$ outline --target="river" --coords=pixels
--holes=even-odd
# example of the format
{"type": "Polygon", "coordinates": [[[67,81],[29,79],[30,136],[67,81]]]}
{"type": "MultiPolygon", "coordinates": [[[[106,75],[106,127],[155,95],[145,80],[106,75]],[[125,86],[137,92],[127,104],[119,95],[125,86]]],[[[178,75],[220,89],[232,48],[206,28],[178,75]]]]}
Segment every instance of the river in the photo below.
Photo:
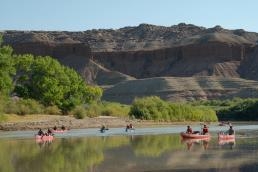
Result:
{"type": "MultiPolygon", "coordinates": [[[[62,134],[55,134],[54,140],[45,142],[36,141],[34,137],[35,131],[20,131],[0,132],[0,172],[122,172],[168,172],[172,171],[185,172],[214,171],[218,172],[227,171],[244,171],[253,172],[258,171],[258,125],[246,123],[234,124],[236,133],[236,137],[235,141],[225,142],[219,142],[216,133],[229,128],[213,125],[209,126],[212,136],[211,140],[207,141],[195,140],[181,140],[179,133],[186,130],[186,126],[174,126],[142,128],[138,128],[131,132],[125,132],[125,128],[111,128],[104,133],[100,133],[98,129],[74,129],[62,134]]],[[[192,128],[197,131],[201,127],[196,125],[192,128]]]]}

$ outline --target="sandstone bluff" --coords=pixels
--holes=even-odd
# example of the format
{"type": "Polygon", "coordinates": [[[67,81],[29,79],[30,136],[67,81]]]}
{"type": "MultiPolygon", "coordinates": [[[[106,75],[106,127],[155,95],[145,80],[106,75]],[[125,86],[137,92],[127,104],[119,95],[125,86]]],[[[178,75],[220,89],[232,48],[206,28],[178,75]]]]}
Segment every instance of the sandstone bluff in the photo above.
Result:
{"type": "Polygon", "coordinates": [[[97,84],[104,88],[104,100],[118,101],[124,103],[131,103],[134,98],[144,96],[153,95],[157,95],[164,99],[172,101],[179,100],[208,99],[213,99],[239,97],[258,97],[258,33],[252,32],[248,32],[242,29],[232,30],[225,29],[219,26],[208,28],[201,27],[190,24],[182,23],[169,27],[141,24],[136,27],[126,27],[115,30],[111,29],[97,29],[80,32],[52,31],[3,31],[4,44],[10,45],[14,48],[14,52],[18,54],[30,53],[36,55],[44,56],[48,55],[57,59],[62,63],[75,69],[84,77],[86,81],[93,84],[97,84]]]}

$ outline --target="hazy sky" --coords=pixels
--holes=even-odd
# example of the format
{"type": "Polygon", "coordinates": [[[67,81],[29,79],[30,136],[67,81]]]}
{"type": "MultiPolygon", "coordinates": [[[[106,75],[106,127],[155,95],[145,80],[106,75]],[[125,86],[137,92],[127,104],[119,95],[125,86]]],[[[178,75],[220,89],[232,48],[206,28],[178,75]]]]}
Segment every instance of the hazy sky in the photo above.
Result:
{"type": "Polygon", "coordinates": [[[232,29],[237,29],[241,28],[250,31],[258,32],[258,0],[247,0],[243,1],[239,0],[0,0],[1,7],[0,24],[0,30],[53,30],[82,31],[92,29],[115,29],[127,26],[136,26],[141,23],[145,23],[157,25],[169,26],[184,22],[184,23],[207,27],[213,27],[216,25],[220,25],[225,28],[232,29]]]}

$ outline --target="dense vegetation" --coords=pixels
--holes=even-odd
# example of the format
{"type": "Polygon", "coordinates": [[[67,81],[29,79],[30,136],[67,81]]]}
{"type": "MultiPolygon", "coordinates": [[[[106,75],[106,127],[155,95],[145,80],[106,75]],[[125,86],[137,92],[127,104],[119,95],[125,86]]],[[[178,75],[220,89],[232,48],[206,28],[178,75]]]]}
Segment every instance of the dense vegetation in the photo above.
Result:
{"type": "Polygon", "coordinates": [[[258,99],[253,99],[249,98],[247,99],[236,98],[232,99],[222,100],[197,101],[190,103],[193,105],[198,106],[202,105],[203,106],[207,106],[212,108],[215,110],[219,120],[237,120],[241,121],[246,120],[244,121],[254,120],[258,120],[258,99]]]}
{"type": "Polygon", "coordinates": [[[19,97],[30,98],[37,100],[46,106],[51,106],[55,105],[59,107],[63,112],[67,112],[73,109],[78,105],[86,103],[90,103],[91,101],[95,100],[101,96],[102,92],[100,88],[87,85],[85,83],[81,76],[73,70],[60,64],[58,61],[50,57],[33,57],[32,55],[14,56],[15,66],[17,71],[15,77],[15,89],[14,91],[19,97]]]}
{"type": "MultiPolygon", "coordinates": [[[[12,48],[8,46],[0,46],[0,92],[1,100],[6,99],[8,103],[19,105],[25,106],[33,101],[29,99],[37,100],[38,102],[46,107],[53,107],[55,106],[61,109],[62,113],[67,113],[79,105],[84,104],[88,104],[99,99],[102,94],[102,88],[91,86],[86,84],[81,76],[73,70],[60,64],[58,61],[50,57],[36,57],[32,55],[12,55],[12,48]],[[17,96],[23,100],[10,102],[9,97],[12,96],[17,96]]],[[[5,105],[1,104],[0,110],[5,111],[5,105]]],[[[28,112],[18,112],[18,114],[25,114],[28,112]]]]}
{"type": "Polygon", "coordinates": [[[234,105],[217,111],[217,115],[220,120],[234,120],[243,121],[258,120],[258,101],[255,99],[248,99],[234,105]]]}
{"type": "Polygon", "coordinates": [[[192,106],[188,104],[170,103],[164,101],[157,97],[153,96],[151,97],[150,97],[135,99],[131,107],[129,115],[136,118],[141,119],[149,120],[162,121],[217,121],[217,119],[215,111],[208,107],[200,106],[192,106]]]}

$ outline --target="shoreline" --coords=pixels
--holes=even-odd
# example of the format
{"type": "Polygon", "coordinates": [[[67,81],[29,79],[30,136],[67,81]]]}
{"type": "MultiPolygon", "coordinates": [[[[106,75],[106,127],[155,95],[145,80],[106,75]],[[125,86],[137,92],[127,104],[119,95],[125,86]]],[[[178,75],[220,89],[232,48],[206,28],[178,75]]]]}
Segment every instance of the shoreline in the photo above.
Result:
{"type": "Polygon", "coordinates": [[[0,131],[15,131],[34,130],[38,130],[39,128],[44,129],[52,128],[55,126],[60,129],[62,125],[69,129],[74,129],[95,128],[99,128],[103,125],[109,128],[121,127],[125,127],[127,124],[132,123],[134,127],[140,128],[153,126],[157,126],[180,125],[193,125],[202,124],[205,122],[161,122],[145,120],[133,119],[117,117],[107,116],[103,116],[95,117],[91,118],[87,117],[83,119],[77,119],[71,116],[48,115],[27,115],[23,116],[13,115],[6,115],[9,119],[4,122],[0,122],[0,131]]]}

